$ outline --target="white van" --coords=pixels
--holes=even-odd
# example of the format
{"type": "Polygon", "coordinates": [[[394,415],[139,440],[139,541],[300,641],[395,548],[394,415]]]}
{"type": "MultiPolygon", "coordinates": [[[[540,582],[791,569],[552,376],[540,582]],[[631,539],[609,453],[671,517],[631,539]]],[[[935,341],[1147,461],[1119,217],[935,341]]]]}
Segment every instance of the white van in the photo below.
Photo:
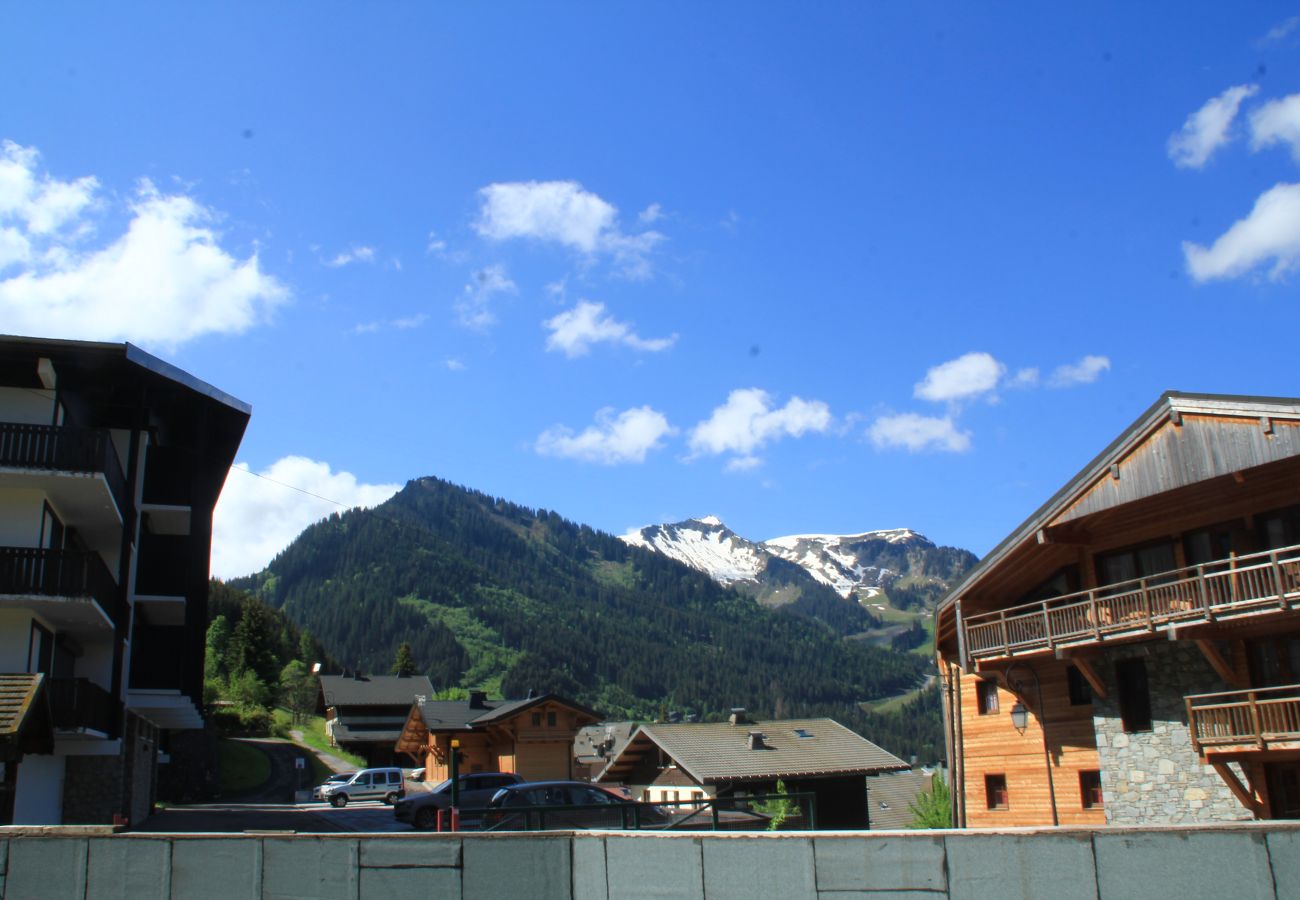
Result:
{"type": "Polygon", "coordinates": [[[347,781],[322,785],[320,789],[320,797],[335,807],[344,807],[349,801],[376,800],[392,805],[405,795],[402,768],[374,768],[359,770],[347,781]]]}

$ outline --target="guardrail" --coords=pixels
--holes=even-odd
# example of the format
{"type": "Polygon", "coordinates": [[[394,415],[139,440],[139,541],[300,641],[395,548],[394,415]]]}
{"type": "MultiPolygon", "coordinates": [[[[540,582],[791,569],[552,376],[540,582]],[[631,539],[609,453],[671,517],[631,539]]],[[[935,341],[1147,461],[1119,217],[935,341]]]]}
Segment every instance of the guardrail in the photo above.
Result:
{"type": "Polygon", "coordinates": [[[94,600],[115,624],[120,623],[125,612],[116,581],[97,553],[92,552],[13,547],[0,547],[0,595],[28,595],[75,598],[82,597],[94,600]]]}
{"type": "Polygon", "coordinates": [[[609,829],[640,831],[688,830],[693,831],[792,831],[816,829],[816,799],[813,793],[791,793],[739,798],[705,798],[683,801],[617,803],[592,805],[538,806],[506,808],[460,809],[457,815],[462,828],[485,831],[525,831],[609,829]]]}
{"type": "Polygon", "coordinates": [[[972,658],[987,658],[1099,641],[1108,636],[1167,628],[1178,624],[1259,613],[1273,609],[1289,609],[1300,597],[1300,545],[1210,562],[987,613],[968,616],[963,623],[966,650],[972,658]]]}
{"type": "Polygon", "coordinates": [[[12,423],[0,423],[0,467],[26,468],[103,474],[120,513],[124,515],[127,508],[125,475],[108,430],[12,423]]]}
{"type": "Polygon", "coordinates": [[[1185,700],[1190,731],[1194,748],[1200,753],[1205,746],[1251,745],[1258,749],[1266,749],[1270,744],[1285,741],[1300,741],[1300,685],[1284,686],[1186,696],[1185,700]]]}

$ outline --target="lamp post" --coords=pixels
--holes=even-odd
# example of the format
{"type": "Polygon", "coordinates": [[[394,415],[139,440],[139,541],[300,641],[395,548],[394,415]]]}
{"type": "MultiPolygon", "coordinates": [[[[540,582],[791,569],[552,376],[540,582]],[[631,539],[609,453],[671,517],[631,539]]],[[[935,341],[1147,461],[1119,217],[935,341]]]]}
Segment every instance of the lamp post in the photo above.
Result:
{"type": "Polygon", "coordinates": [[[1042,733],[1044,757],[1052,816],[1052,824],[1057,827],[1059,823],[1050,750],[1048,742],[1046,709],[1043,700],[1041,683],[1035,671],[1026,661],[1016,661],[1004,672],[1008,688],[1016,694],[1017,702],[1011,710],[1012,725],[1023,736],[1028,724],[1028,710],[1025,703],[1028,699],[1028,691],[1031,686],[1035,690],[1039,720],[1042,733]]]}

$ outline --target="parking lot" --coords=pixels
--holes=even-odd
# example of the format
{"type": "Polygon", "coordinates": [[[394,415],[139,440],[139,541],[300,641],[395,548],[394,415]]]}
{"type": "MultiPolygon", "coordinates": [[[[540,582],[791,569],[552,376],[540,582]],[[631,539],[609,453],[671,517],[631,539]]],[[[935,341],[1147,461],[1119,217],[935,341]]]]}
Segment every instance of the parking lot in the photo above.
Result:
{"type": "Polygon", "coordinates": [[[302,833],[391,833],[412,831],[411,827],[394,819],[392,807],[376,802],[356,802],[340,809],[333,808],[328,803],[278,804],[209,804],[167,807],[130,830],[157,833],[230,833],[279,831],[302,833]]]}

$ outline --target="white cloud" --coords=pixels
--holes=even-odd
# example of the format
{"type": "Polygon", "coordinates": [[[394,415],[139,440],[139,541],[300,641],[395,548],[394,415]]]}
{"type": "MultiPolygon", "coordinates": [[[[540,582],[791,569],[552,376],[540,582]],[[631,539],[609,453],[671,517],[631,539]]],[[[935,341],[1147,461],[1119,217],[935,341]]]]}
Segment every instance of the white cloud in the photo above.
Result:
{"type": "Polygon", "coordinates": [[[1300,94],[1294,94],[1283,98],[1271,101],[1253,111],[1250,117],[1253,149],[1260,149],[1281,142],[1289,145],[1294,159],[1300,163],[1300,94]]]}
{"type": "Polygon", "coordinates": [[[389,328],[400,330],[408,330],[420,327],[428,320],[429,316],[425,312],[409,316],[386,320],[378,320],[354,326],[353,333],[360,334],[376,333],[381,330],[389,328]]]}
{"type": "Polygon", "coordinates": [[[866,432],[873,443],[879,448],[900,447],[913,452],[931,449],[949,452],[964,452],[971,447],[971,434],[959,431],[951,417],[929,417],[911,413],[879,417],[866,432]]]}
{"type": "Polygon", "coordinates": [[[915,397],[938,402],[962,400],[994,391],[1005,372],[1005,366],[988,353],[972,352],[929,369],[924,379],[913,388],[915,397]]]}
{"type": "Polygon", "coordinates": [[[595,414],[596,423],[577,434],[566,426],[557,426],[547,430],[538,437],[535,447],[540,454],[608,465],[633,462],[638,463],[644,462],[647,453],[660,447],[663,439],[676,433],[664,415],[648,406],[626,410],[616,415],[612,408],[601,409],[595,414]]]}
{"type": "Polygon", "coordinates": [[[1215,151],[1230,139],[1229,130],[1243,100],[1258,92],[1258,85],[1239,85],[1228,89],[1205,103],[1200,109],[1188,116],[1181,130],[1169,137],[1167,151],[1170,158],[1177,166],[1185,168],[1202,168],[1215,151]]]}
{"type": "Polygon", "coordinates": [[[375,256],[375,250],[368,246],[354,246],[348,250],[340,253],[324,264],[330,267],[337,268],[354,263],[373,263],[375,256]]]}
{"type": "Polygon", "coordinates": [[[524,238],[557,243],[590,257],[604,254],[611,258],[628,277],[647,277],[650,271],[649,254],[664,236],[652,230],[632,235],[623,234],[618,225],[616,207],[573,181],[493,183],[480,190],[481,206],[479,218],[474,227],[481,236],[497,241],[524,238]]]}
{"type": "Polygon", "coordinates": [[[1278,42],[1283,40],[1293,33],[1300,24],[1300,16],[1294,16],[1273,27],[1269,31],[1259,43],[1271,43],[1278,42]]]}
{"type": "Polygon", "coordinates": [[[668,349],[674,344],[677,338],[676,334],[666,338],[646,339],[637,335],[629,324],[618,321],[605,313],[605,304],[581,300],[574,308],[561,313],[543,323],[550,332],[546,345],[548,350],[562,352],[569,358],[574,358],[587,354],[592,345],[598,343],[614,343],[645,351],[656,352],[668,349]]]}
{"type": "Polygon", "coordinates": [[[638,214],[638,220],[644,224],[651,224],[665,217],[660,203],[652,203],[638,214]]]}
{"type": "Polygon", "coordinates": [[[375,506],[389,498],[402,487],[397,484],[362,484],[349,472],[331,472],[329,464],[300,456],[287,456],[274,463],[255,477],[246,463],[237,463],[228,476],[214,514],[212,546],[212,574],[217,577],[230,578],[260,571],[306,527],[341,509],[375,506]]]}
{"type": "Polygon", "coordinates": [[[1027,367],[1019,370],[1009,379],[1004,382],[1007,387],[1015,389],[1020,389],[1036,387],[1039,383],[1040,375],[1039,369],[1035,367],[1027,367]]]}
{"type": "Polygon", "coordinates": [[[213,224],[217,215],[186,194],[164,195],[144,179],[127,205],[130,219],[124,234],[92,247],[97,228],[98,182],[91,176],[63,183],[38,172],[39,152],[7,141],[0,145],[0,321],[8,332],[102,340],[128,340],[171,348],[208,333],[240,333],[266,320],[274,308],[288,299],[288,288],[260,270],[256,252],[241,261],[224,250],[213,224]]]}
{"type": "Polygon", "coordinates": [[[485,330],[497,322],[496,316],[490,306],[492,298],[501,293],[515,293],[517,289],[515,284],[508,276],[504,267],[498,263],[474,272],[470,282],[464,286],[461,297],[456,301],[455,308],[459,321],[463,326],[478,330],[485,330]]]}
{"type": "Polygon", "coordinates": [[[1300,259],[1300,184],[1278,184],[1261,195],[1248,215],[1235,223],[1208,248],[1191,242],[1183,242],[1183,249],[1190,275],[1198,282],[1238,276],[1267,261],[1273,261],[1270,277],[1277,279],[1294,267],[1300,259]]]}
{"type": "Polygon", "coordinates": [[[724,466],[724,471],[731,472],[746,472],[753,471],[761,467],[764,461],[761,458],[754,456],[738,456],[728,460],[724,466]]]}
{"type": "Polygon", "coordinates": [[[454,372],[460,372],[466,369],[465,363],[458,359],[452,358],[445,359],[445,365],[448,370],[454,372]]]}
{"type": "Polygon", "coordinates": [[[447,243],[437,235],[437,231],[431,231],[428,236],[427,253],[435,255],[442,255],[447,249],[447,243]]]}
{"type": "MultiPolygon", "coordinates": [[[[791,398],[785,406],[774,409],[768,393],[758,388],[733,390],[723,405],[714,409],[709,419],[699,423],[691,431],[689,442],[693,456],[730,453],[743,458],[754,457],[759,450],[769,442],[787,436],[798,437],[808,432],[822,433],[830,428],[832,419],[828,406],[822,401],[807,401],[797,397],[791,398]]],[[[753,467],[754,463],[741,462],[741,466],[753,467]]]]}
{"type": "Polygon", "coordinates": [[[1097,355],[1085,355],[1077,363],[1061,365],[1054,370],[1048,382],[1049,386],[1059,388],[1092,383],[1096,381],[1102,373],[1110,369],[1111,363],[1108,357],[1097,355]]]}

